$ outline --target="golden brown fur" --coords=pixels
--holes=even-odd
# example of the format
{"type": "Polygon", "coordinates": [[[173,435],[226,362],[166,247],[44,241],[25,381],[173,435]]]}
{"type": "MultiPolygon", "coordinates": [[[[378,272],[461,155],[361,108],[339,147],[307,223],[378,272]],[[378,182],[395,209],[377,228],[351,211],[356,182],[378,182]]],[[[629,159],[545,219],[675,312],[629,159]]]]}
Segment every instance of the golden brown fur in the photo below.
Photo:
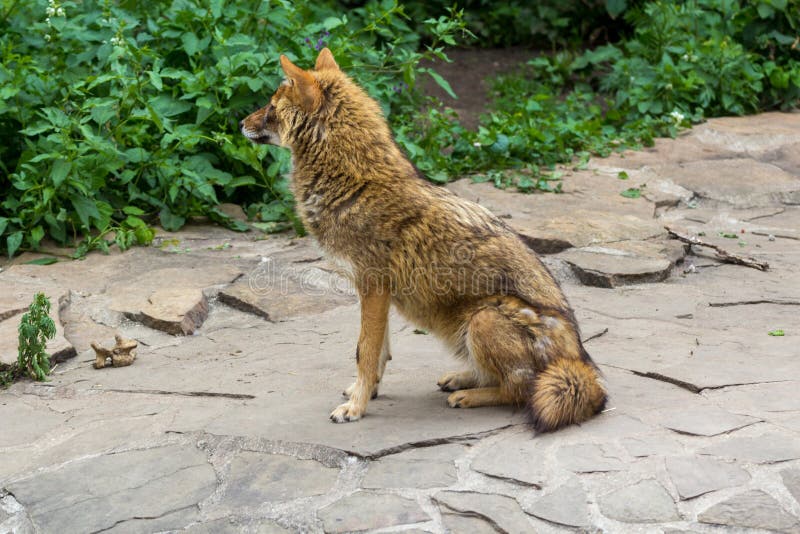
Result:
{"type": "Polygon", "coordinates": [[[588,419],[603,408],[606,397],[599,373],[581,344],[574,315],[556,281],[519,235],[485,209],[428,182],[399,150],[376,102],[342,72],[327,49],[322,50],[313,71],[303,71],[282,55],[281,63],[287,78],[266,106],[241,122],[242,132],[253,141],[280,144],[293,150],[292,187],[302,221],[326,252],[350,264],[361,303],[361,332],[357,346],[358,378],[345,392],[350,398],[330,415],[335,422],[356,420],[364,414],[369,399],[375,395],[389,355],[387,319],[390,302],[411,321],[444,339],[457,356],[469,365],[471,372],[445,374],[438,383],[443,390],[454,391],[447,400],[452,407],[471,407],[498,404],[528,404],[537,430],[549,430],[588,419]]]}

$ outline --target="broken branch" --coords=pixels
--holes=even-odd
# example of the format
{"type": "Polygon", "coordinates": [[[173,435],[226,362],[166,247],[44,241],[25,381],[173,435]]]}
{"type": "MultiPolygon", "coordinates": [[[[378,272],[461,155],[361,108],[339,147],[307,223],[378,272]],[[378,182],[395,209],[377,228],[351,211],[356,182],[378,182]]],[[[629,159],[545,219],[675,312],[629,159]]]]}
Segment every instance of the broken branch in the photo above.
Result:
{"type": "Polygon", "coordinates": [[[716,245],[703,241],[696,237],[681,234],[670,228],[665,226],[665,228],[670,236],[688,244],[709,248],[713,249],[717,254],[719,260],[728,263],[742,265],[764,271],[769,270],[769,263],[747,256],[743,256],[731,253],[716,245]]]}

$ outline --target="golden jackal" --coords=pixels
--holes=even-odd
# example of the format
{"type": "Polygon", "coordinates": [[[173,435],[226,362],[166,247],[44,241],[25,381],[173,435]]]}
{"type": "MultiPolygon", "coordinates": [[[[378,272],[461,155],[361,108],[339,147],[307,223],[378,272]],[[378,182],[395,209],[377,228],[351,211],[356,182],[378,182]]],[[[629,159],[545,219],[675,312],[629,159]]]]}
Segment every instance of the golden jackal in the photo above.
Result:
{"type": "Polygon", "coordinates": [[[377,103],[340,70],[328,48],[321,50],[314,69],[306,72],[281,55],[280,62],[286,78],[266,106],[241,121],[241,132],[255,143],[270,143],[290,148],[293,156],[292,186],[301,220],[326,252],[350,265],[361,303],[361,330],[357,346],[357,380],[344,393],[350,398],[329,415],[334,422],[356,421],[365,414],[369,399],[374,397],[390,355],[387,324],[390,302],[409,320],[441,337],[471,370],[442,375],[437,385],[447,392],[450,407],[473,407],[504,404],[528,405],[536,430],[547,431],[588,419],[603,408],[607,397],[598,370],[582,345],[574,314],[555,279],[521,237],[487,210],[426,181],[396,145],[377,103]]]}

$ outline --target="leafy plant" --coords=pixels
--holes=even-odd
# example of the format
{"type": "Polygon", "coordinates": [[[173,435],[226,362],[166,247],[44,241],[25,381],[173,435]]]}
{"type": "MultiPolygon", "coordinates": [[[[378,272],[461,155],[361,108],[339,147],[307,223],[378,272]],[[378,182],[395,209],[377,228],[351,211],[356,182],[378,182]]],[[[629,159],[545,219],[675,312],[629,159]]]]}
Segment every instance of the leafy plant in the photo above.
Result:
{"type": "Polygon", "coordinates": [[[6,0],[0,6],[0,249],[11,255],[24,250],[36,250],[45,237],[77,247],[76,256],[117,243],[122,248],[151,242],[154,221],[169,231],[177,230],[193,217],[204,216],[238,231],[248,227],[215,208],[221,200],[242,203],[258,223],[295,221],[287,179],[289,155],[279,148],[254,146],[239,134],[237,123],[255,107],[264,104],[282,79],[277,58],[283,52],[304,65],[310,65],[321,47],[330,46],[344,68],[380,100],[387,114],[416,106],[414,88],[418,75],[431,76],[448,90],[450,86],[433,71],[418,64],[422,58],[444,58],[443,45],[452,44],[465,27],[458,11],[424,21],[434,39],[420,50],[419,36],[409,27],[403,7],[395,0],[373,1],[344,13],[333,1],[311,3],[282,0],[160,0],[152,2],[113,2],[109,0],[6,0]]]}
{"type": "Polygon", "coordinates": [[[34,297],[28,312],[23,315],[18,330],[19,334],[18,361],[7,369],[0,370],[0,385],[6,385],[24,374],[37,381],[44,381],[50,372],[50,365],[49,356],[45,350],[47,341],[55,336],[56,331],[54,322],[49,316],[51,304],[48,298],[42,293],[37,293],[34,297]]]}
{"type": "MultiPolygon", "coordinates": [[[[454,176],[476,171],[499,186],[514,185],[523,190],[558,191],[558,182],[549,171],[558,163],[575,163],[579,168],[590,155],[605,156],[616,150],[651,145],[655,137],[674,137],[679,130],[710,116],[745,114],[765,109],[796,107],[800,96],[800,0],[767,0],[760,2],[741,2],[737,0],[648,1],[644,3],[606,2],[609,13],[624,16],[631,26],[631,34],[617,43],[579,52],[566,51],[534,58],[518,72],[497,77],[492,83],[494,101],[476,132],[464,130],[448,110],[430,109],[422,120],[408,117],[397,127],[399,140],[412,156],[425,154],[425,160],[417,165],[440,183],[454,176]],[[497,172],[505,168],[517,169],[510,173],[497,172]]],[[[621,194],[634,198],[641,192],[632,187],[621,194]]]]}

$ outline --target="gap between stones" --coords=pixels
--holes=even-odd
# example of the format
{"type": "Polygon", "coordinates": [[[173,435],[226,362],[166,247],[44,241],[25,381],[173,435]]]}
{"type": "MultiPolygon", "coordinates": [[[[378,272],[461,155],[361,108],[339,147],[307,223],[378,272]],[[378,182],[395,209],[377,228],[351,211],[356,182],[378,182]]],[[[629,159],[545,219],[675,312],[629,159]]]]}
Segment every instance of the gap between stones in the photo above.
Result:
{"type": "Polygon", "coordinates": [[[727,307],[745,305],[772,304],[777,305],[796,306],[800,306],[800,301],[773,299],[759,299],[755,300],[736,301],[728,302],[709,302],[708,307],[727,307]]]}
{"type": "Polygon", "coordinates": [[[98,389],[98,391],[107,392],[123,393],[142,394],[171,395],[180,396],[201,397],[227,398],[232,399],[249,400],[257,398],[253,395],[215,392],[185,391],[186,392],[178,391],[157,390],[149,389],[98,389]]]}
{"type": "Polygon", "coordinates": [[[447,504],[433,496],[431,498],[433,502],[450,510],[463,517],[470,517],[480,519],[485,521],[497,532],[501,534],[508,534],[506,530],[501,527],[490,517],[472,510],[460,510],[447,504]]]}
{"type": "Polygon", "coordinates": [[[688,382],[672,377],[667,376],[656,372],[645,372],[633,370],[615,366],[609,366],[619,369],[628,371],[637,376],[645,378],[652,379],[675,385],[696,394],[700,394],[704,391],[722,389],[728,387],[733,387],[762,384],[769,384],[787,382],[791,380],[756,381],[750,382],[725,384],[717,386],[700,387],[688,382]]]}
{"type": "Polygon", "coordinates": [[[99,534],[110,530],[122,523],[135,520],[148,520],[159,519],[173,513],[178,512],[192,508],[198,508],[197,503],[170,510],[156,516],[136,516],[116,521],[115,523],[107,527],[90,533],[91,534],[99,534]]]}

